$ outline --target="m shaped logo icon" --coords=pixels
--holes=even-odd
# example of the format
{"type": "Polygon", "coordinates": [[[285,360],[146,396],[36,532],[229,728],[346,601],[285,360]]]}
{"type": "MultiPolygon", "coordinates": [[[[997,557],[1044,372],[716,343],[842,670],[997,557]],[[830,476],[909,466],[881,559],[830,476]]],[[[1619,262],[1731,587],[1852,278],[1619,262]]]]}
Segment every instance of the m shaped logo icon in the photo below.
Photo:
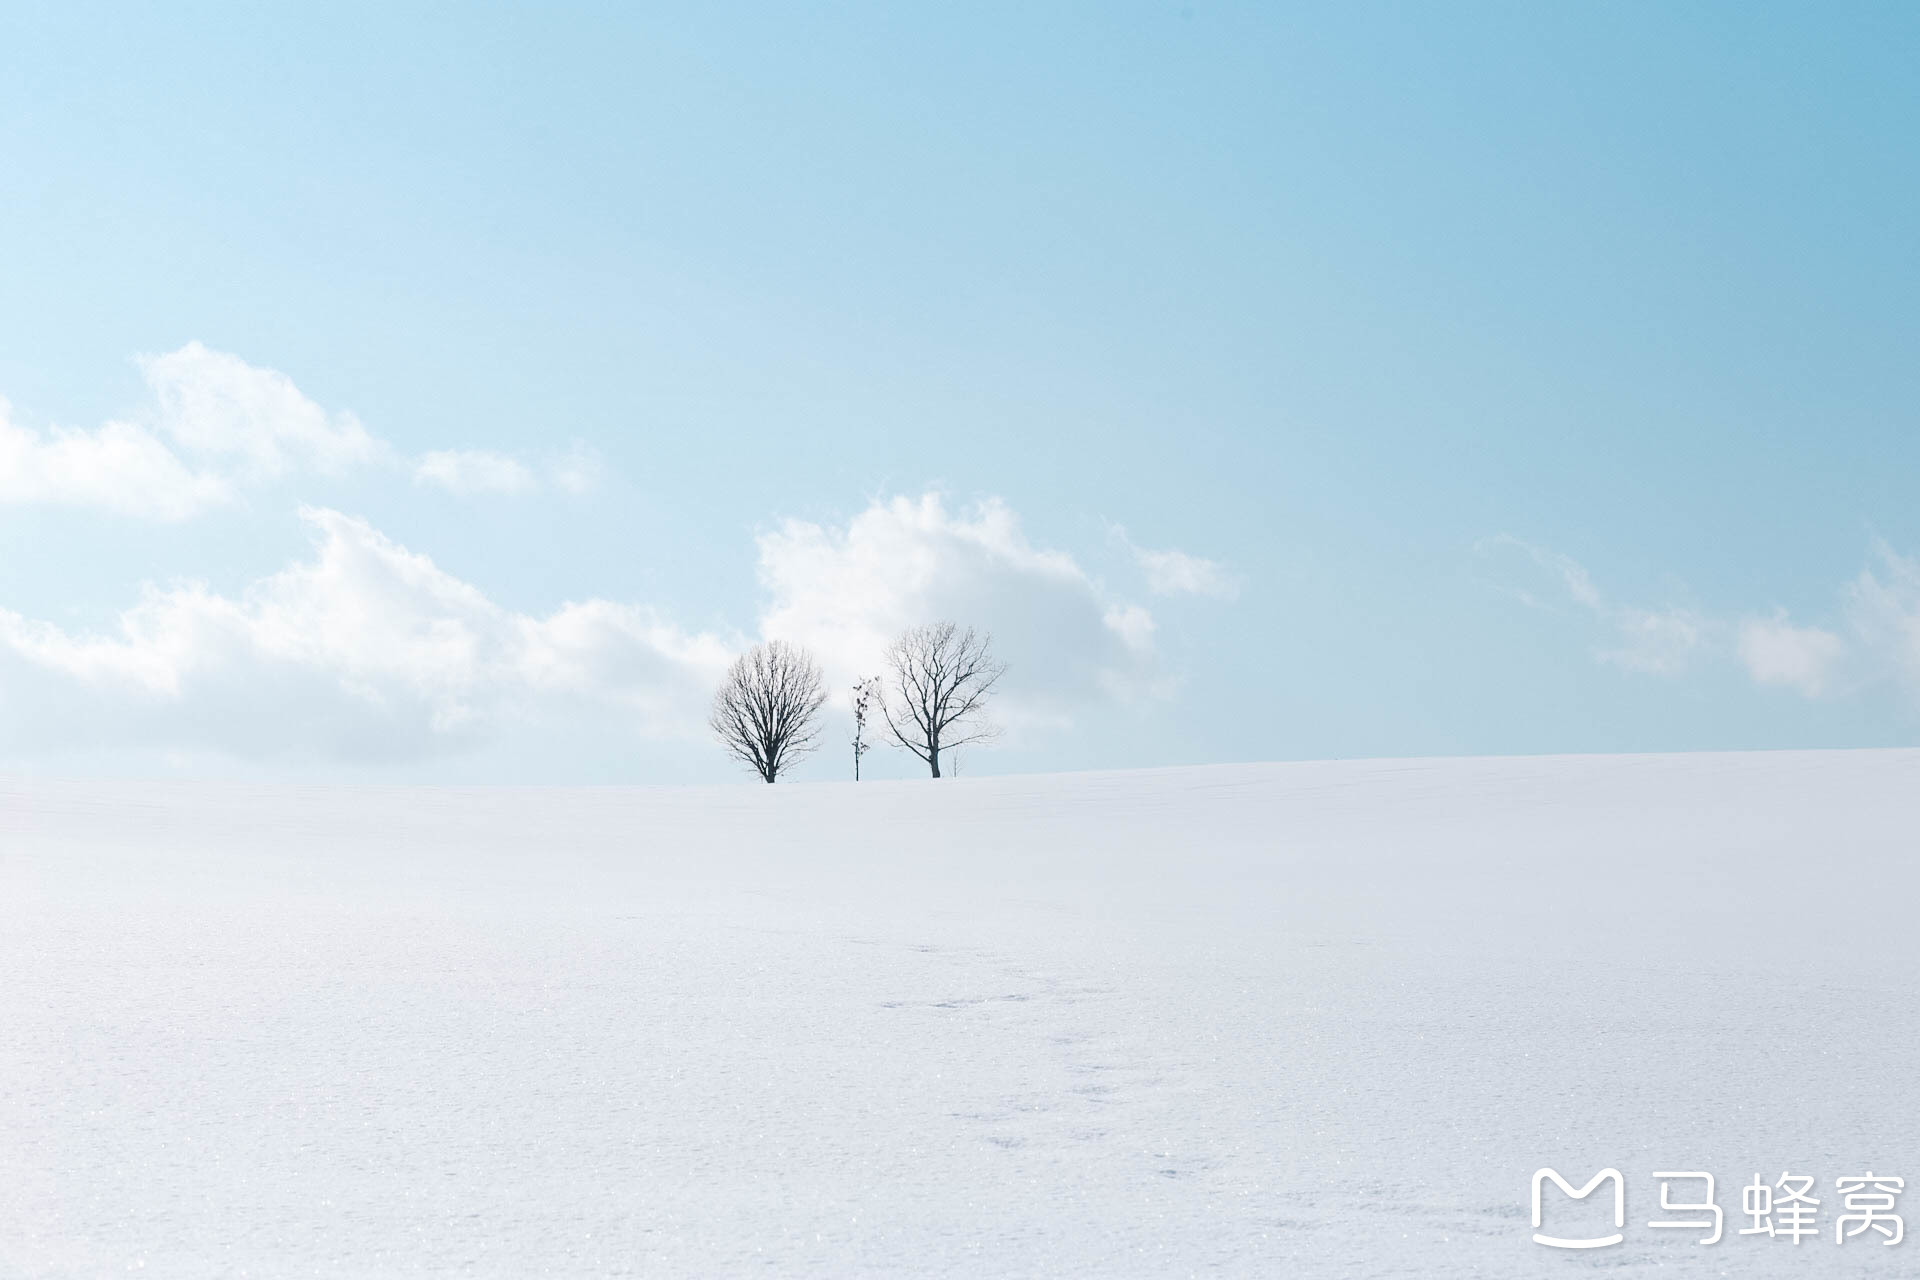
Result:
{"type": "Polygon", "coordinates": [[[1542,1222],[1542,1184],[1549,1179],[1572,1199],[1584,1199],[1610,1178],[1614,1185],[1614,1219],[1616,1228],[1624,1227],[1624,1182],[1621,1174],[1614,1168],[1604,1169],[1578,1190],[1551,1168],[1541,1168],[1533,1175],[1531,1192],[1532,1224],[1537,1231],[1533,1238],[1536,1243],[1557,1248],[1582,1249],[1602,1247],[1621,1243],[1624,1237],[1620,1232],[1602,1238],[1569,1239],[1550,1236],[1539,1232],[1542,1222]]]}

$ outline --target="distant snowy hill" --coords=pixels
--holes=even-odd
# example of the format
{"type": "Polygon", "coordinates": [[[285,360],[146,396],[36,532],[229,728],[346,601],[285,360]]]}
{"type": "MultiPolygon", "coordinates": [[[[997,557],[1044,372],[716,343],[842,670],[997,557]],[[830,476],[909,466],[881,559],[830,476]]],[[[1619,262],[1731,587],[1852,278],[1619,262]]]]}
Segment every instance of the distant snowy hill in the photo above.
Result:
{"type": "MultiPolygon", "coordinates": [[[[0,781],[0,1276],[867,1275],[1514,1277],[1565,1272],[1893,1277],[1914,1274],[1920,1241],[1833,1240],[1837,1176],[1905,1176],[1920,1229],[1920,751],[1299,763],[931,782],[662,789],[429,789],[0,781]],[[1529,1179],[1547,1165],[1579,1184],[1608,1166],[1625,1175],[1624,1243],[1572,1253],[1533,1243],[1529,1179]],[[1822,1234],[1802,1242],[1740,1233],[1742,1184],[1814,1174],[1822,1234]],[[1661,1228],[1656,1171],[1712,1171],[1725,1238],[1661,1228]]],[[[1611,1230],[1611,1204],[1553,1193],[1554,1235],[1611,1230]]]]}

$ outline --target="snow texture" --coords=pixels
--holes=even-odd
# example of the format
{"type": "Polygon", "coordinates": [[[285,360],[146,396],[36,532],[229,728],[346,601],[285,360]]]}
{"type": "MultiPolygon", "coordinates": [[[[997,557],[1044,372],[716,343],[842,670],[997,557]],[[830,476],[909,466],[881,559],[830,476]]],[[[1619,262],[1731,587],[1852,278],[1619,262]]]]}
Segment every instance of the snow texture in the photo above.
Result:
{"type": "MultiPolygon", "coordinates": [[[[1610,1274],[1891,1277],[1914,1274],[1920,1243],[1833,1242],[1836,1176],[1904,1175],[1920,1229],[1916,1008],[1920,753],[1878,751],[1299,764],[925,782],[642,789],[321,788],[11,781],[0,791],[0,1276],[848,1275],[1433,1277],[1610,1274]],[[1627,1175],[1626,1243],[1574,1254],[1533,1244],[1528,1180],[1548,1164],[1579,1184],[1607,1165],[1627,1175]],[[1738,1234],[1741,1185],[1787,1171],[1817,1175],[1821,1236],[1802,1244],[1738,1234]],[[1658,1230],[1656,1169],[1715,1172],[1727,1238],[1658,1230]]],[[[1603,1216],[1599,1198],[1548,1202],[1558,1234],[1580,1234],[1603,1216]]]]}

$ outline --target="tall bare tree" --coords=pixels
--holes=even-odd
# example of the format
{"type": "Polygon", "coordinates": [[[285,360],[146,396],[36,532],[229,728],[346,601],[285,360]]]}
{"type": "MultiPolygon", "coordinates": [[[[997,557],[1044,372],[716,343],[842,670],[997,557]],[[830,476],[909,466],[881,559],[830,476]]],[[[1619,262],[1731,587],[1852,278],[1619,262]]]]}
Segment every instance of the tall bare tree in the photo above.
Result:
{"type": "Polygon", "coordinates": [[[708,722],[728,752],[770,784],[817,745],[819,713],[827,695],[819,667],[807,650],[777,639],[757,645],[734,661],[714,701],[708,722]]]}
{"type": "Polygon", "coordinates": [[[990,635],[949,622],[914,627],[898,637],[887,653],[888,680],[880,708],[895,742],[928,765],[932,777],[941,778],[941,752],[996,738],[1000,729],[985,716],[985,705],[1007,667],[992,655],[990,635]]]}

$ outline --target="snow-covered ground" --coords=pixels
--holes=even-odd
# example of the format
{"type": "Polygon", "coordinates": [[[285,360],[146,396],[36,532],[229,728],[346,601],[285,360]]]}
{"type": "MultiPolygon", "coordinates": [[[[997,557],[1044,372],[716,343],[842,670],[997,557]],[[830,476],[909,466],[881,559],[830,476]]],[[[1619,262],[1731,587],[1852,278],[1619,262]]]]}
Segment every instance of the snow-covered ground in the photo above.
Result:
{"type": "MultiPolygon", "coordinates": [[[[1920,1229],[1920,752],[1840,752],[1301,764],[912,783],[684,789],[361,789],[9,781],[0,797],[0,1275],[339,1276],[635,1274],[1517,1276],[1583,1271],[1750,1276],[1915,1275],[1920,1243],[1833,1242],[1834,1178],[1869,1171],[1907,1177],[1920,1229]],[[1608,1165],[1627,1175],[1625,1243],[1575,1254],[1533,1244],[1528,1180],[1547,1164],[1579,1183],[1608,1165]],[[1740,1234],[1740,1188],[1755,1172],[1815,1174],[1822,1236],[1804,1243],[1740,1234]],[[1713,1171],[1727,1238],[1655,1229],[1658,1170],[1713,1171]]],[[[1611,1207],[1549,1196],[1550,1230],[1583,1235],[1611,1207]]]]}

